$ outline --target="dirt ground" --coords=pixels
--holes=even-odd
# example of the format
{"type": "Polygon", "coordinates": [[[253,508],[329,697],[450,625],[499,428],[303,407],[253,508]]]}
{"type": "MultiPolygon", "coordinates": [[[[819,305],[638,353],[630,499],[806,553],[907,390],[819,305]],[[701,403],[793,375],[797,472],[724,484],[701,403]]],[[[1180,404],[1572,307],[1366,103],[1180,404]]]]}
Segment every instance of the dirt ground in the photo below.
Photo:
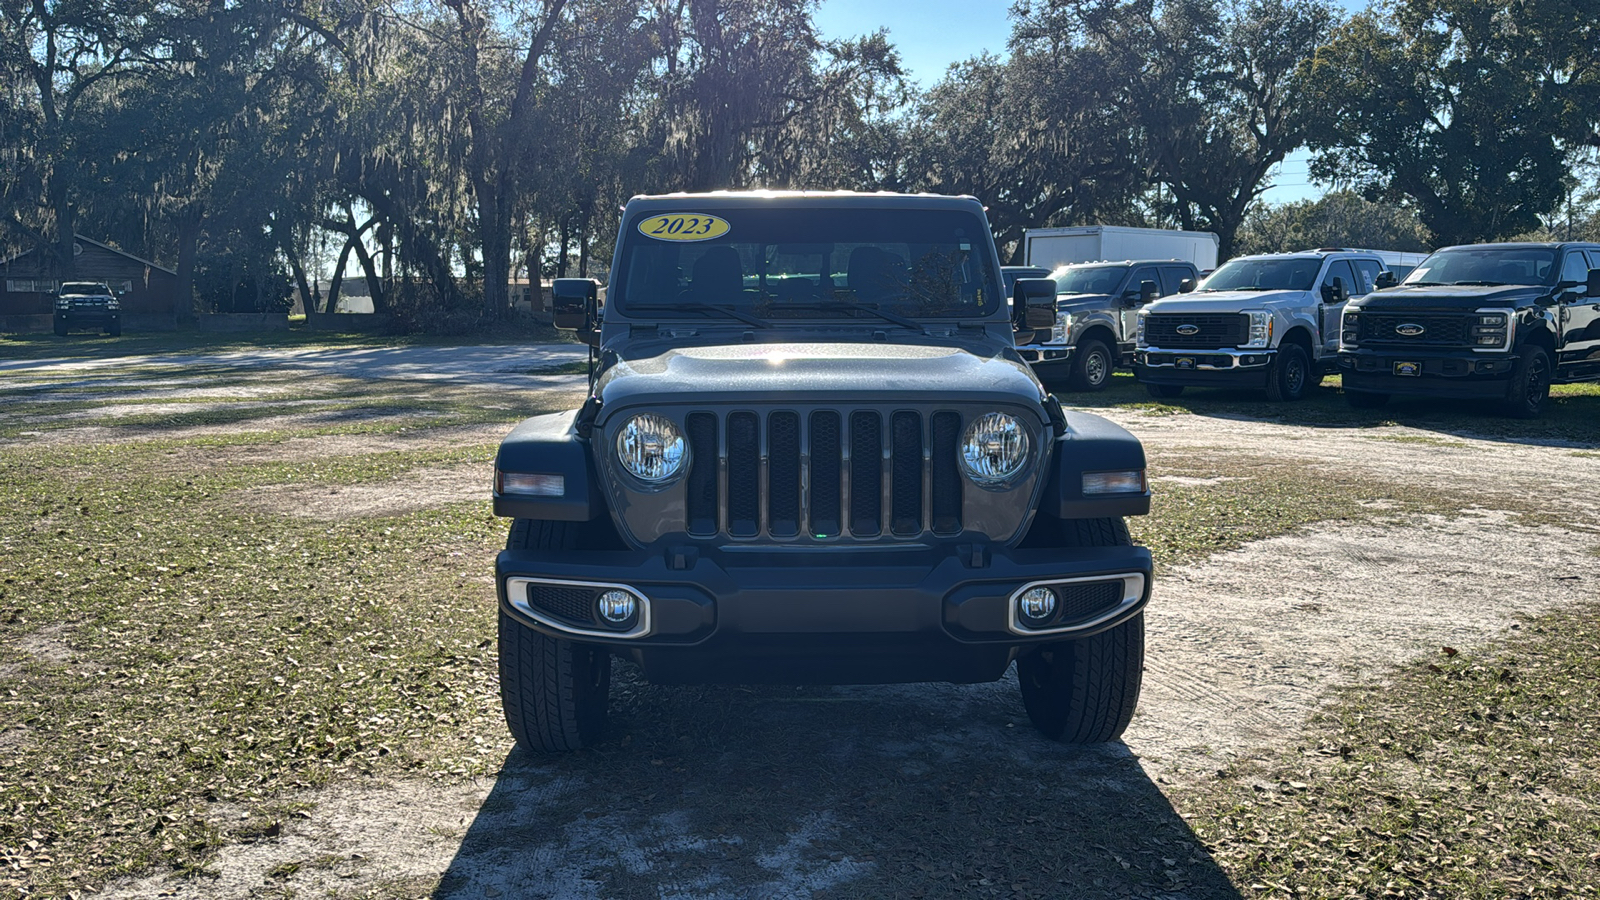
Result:
{"type": "MultiPolygon", "coordinates": [[[[1600,512],[1594,505],[1600,455],[1558,442],[1528,443],[1401,427],[1332,428],[1213,416],[1113,410],[1107,414],[1140,436],[1157,473],[1163,456],[1238,455],[1356,473],[1375,484],[1484,485],[1475,506],[1453,516],[1397,514],[1317,525],[1168,570],[1157,579],[1147,617],[1147,665],[1142,703],[1122,746],[1084,750],[1045,742],[1029,729],[1012,676],[992,686],[925,685],[805,689],[657,688],[620,671],[610,747],[564,759],[534,759],[513,750],[502,732],[482,736],[504,763],[496,777],[458,783],[428,779],[338,785],[303,798],[307,809],[271,838],[226,849],[214,863],[217,878],[145,877],[114,885],[98,896],[216,898],[299,896],[577,897],[660,896],[717,898],[899,895],[911,883],[928,895],[1221,897],[1236,895],[1194,845],[1166,796],[1206,777],[1228,761],[1282,748],[1341,685],[1382,681],[1387,667],[1446,647],[1469,648],[1517,626],[1520,618],[1600,591],[1600,512]],[[1101,842],[1111,876],[1086,873],[1064,894],[1066,880],[1017,882],[1014,872],[943,871],[936,850],[951,840],[1023,840],[1028,828],[1091,796],[1117,798],[1148,837],[1106,837],[1095,823],[1062,823],[1049,840],[1101,842]],[[945,820],[908,821],[901,797],[939,791],[954,799],[945,820]],[[1525,524],[1512,514],[1533,498],[1549,512],[1542,525],[1525,524]],[[1136,852],[1159,856],[1146,875],[1115,883],[1116,872],[1145,872],[1136,852]],[[993,834],[959,826],[994,815],[993,834]]],[[[264,489],[250,501],[312,519],[383,514],[481,498],[491,472],[486,464],[427,471],[379,487],[264,489]]],[[[250,452],[303,453],[293,442],[250,452]]],[[[391,354],[385,377],[407,366],[391,354]]]]}

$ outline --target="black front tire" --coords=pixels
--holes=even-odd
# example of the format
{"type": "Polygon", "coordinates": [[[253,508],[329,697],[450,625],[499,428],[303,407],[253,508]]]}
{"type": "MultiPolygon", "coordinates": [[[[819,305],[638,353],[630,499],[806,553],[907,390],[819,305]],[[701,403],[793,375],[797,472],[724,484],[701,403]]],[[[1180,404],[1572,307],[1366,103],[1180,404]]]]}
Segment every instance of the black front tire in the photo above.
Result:
{"type": "MultiPolygon", "coordinates": [[[[509,731],[518,744],[533,752],[566,752],[593,745],[603,737],[607,721],[612,657],[605,649],[548,636],[499,611],[499,668],[502,705],[509,731]]],[[[580,524],[520,519],[513,522],[506,549],[577,549],[580,524]]]]}
{"type": "Polygon", "coordinates": [[[1163,399],[1175,398],[1181,395],[1184,391],[1184,385],[1178,385],[1146,383],[1147,392],[1154,398],[1163,399]]]}
{"type": "Polygon", "coordinates": [[[1386,405],[1390,399],[1391,394],[1365,391],[1358,391],[1346,389],[1344,393],[1348,403],[1351,407],[1359,409],[1373,409],[1380,408],[1386,405]]]}
{"type": "MultiPolygon", "coordinates": [[[[1033,725],[1049,739],[1075,744],[1105,743],[1119,739],[1134,715],[1141,688],[1144,656],[1144,625],[1142,612],[1123,624],[1089,637],[1045,645],[1018,659],[1017,670],[1024,706],[1033,725]]],[[[1121,518],[1063,521],[1063,544],[1076,547],[1131,545],[1131,540],[1125,523],[1121,518]]]]}
{"type": "Polygon", "coordinates": [[[66,337],[69,330],[67,323],[58,317],[54,322],[54,333],[58,336],[66,337]]]}
{"type": "Polygon", "coordinates": [[[1266,391],[1268,400],[1275,402],[1289,402],[1301,400],[1313,382],[1312,370],[1309,356],[1301,344],[1286,342],[1280,348],[1269,370],[1266,391]]]}
{"type": "Polygon", "coordinates": [[[1088,340],[1079,345],[1074,352],[1069,386],[1076,391],[1092,392],[1104,390],[1109,384],[1114,367],[1114,360],[1110,350],[1104,342],[1097,340],[1088,340]]]}
{"type": "Polygon", "coordinates": [[[115,337],[119,337],[122,332],[120,321],[114,321],[106,326],[106,334],[115,337]]]}
{"type": "Polygon", "coordinates": [[[1516,418],[1530,419],[1538,417],[1547,405],[1552,375],[1552,369],[1549,354],[1541,347],[1533,346],[1527,348],[1514,366],[1503,409],[1506,415],[1516,418]]]}

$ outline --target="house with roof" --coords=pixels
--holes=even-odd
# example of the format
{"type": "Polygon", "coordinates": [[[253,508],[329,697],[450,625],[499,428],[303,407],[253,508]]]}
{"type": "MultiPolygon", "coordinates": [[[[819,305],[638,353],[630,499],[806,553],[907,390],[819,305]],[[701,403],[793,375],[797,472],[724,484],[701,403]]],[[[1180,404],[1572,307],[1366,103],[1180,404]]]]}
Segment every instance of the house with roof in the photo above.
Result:
{"type": "MultiPolygon", "coordinates": [[[[125,320],[135,317],[171,319],[177,310],[177,275],[175,271],[77,233],[74,244],[75,273],[70,280],[104,282],[119,296],[125,320]]],[[[54,298],[61,280],[54,257],[35,248],[0,262],[0,321],[6,322],[8,330],[49,330],[54,298]],[[20,318],[45,316],[43,323],[20,318]]]]}

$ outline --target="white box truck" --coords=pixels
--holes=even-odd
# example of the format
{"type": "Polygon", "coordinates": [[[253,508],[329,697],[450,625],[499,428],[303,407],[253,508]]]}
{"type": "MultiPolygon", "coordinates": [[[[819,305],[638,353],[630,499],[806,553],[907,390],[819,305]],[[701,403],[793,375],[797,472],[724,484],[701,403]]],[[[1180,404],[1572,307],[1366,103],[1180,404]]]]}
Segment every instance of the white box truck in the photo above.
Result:
{"type": "Polygon", "coordinates": [[[1024,232],[1024,257],[1027,265],[1053,269],[1064,264],[1099,261],[1177,259],[1192,262],[1202,273],[1214,269],[1218,263],[1219,238],[1215,233],[1164,229],[1106,226],[1096,226],[1029,229],[1024,232]]]}

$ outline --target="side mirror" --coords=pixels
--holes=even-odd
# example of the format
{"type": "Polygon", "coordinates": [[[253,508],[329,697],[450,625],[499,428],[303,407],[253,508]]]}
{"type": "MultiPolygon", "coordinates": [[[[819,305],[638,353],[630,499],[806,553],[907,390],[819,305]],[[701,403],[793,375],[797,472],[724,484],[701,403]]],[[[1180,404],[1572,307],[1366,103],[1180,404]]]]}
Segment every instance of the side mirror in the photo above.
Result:
{"type": "Polygon", "coordinates": [[[1375,285],[1376,289],[1383,289],[1395,286],[1398,282],[1396,275],[1391,271],[1386,270],[1378,274],[1375,281],[1375,285]]]}
{"type": "Polygon", "coordinates": [[[1587,278],[1586,290],[1589,298],[1600,300],[1600,269],[1590,269],[1587,278]]]}
{"type": "Polygon", "coordinates": [[[1056,315],[1056,281],[1048,278],[1022,278],[1015,282],[1013,300],[1013,324],[1017,331],[1031,334],[1024,343],[1032,341],[1031,333],[1035,330],[1048,330],[1054,326],[1056,315]]]}
{"type": "Polygon", "coordinates": [[[1179,287],[1179,293],[1182,294],[1193,292],[1198,284],[1194,278],[1185,278],[1181,280],[1179,287]]]}
{"type": "Polygon", "coordinates": [[[1139,300],[1141,304],[1151,302],[1159,297],[1159,286],[1155,281],[1149,280],[1145,280],[1140,283],[1139,300]]]}
{"type": "Polygon", "coordinates": [[[553,323],[558,329],[578,331],[580,337],[589,340],[593,337],[598,313],[598,282],[593,279],[579,278],[557,278],[552,283],[552,301],[553,323]]]}
{"type": "Polygon", "coordinates": [[[1322,298],[1325,303],[1334,304],[1341,303],[1347,300],[1349,295],[1342,278],[1336,276],[1329,284],[1325,284],[1322,288],[1322,298]]]}

